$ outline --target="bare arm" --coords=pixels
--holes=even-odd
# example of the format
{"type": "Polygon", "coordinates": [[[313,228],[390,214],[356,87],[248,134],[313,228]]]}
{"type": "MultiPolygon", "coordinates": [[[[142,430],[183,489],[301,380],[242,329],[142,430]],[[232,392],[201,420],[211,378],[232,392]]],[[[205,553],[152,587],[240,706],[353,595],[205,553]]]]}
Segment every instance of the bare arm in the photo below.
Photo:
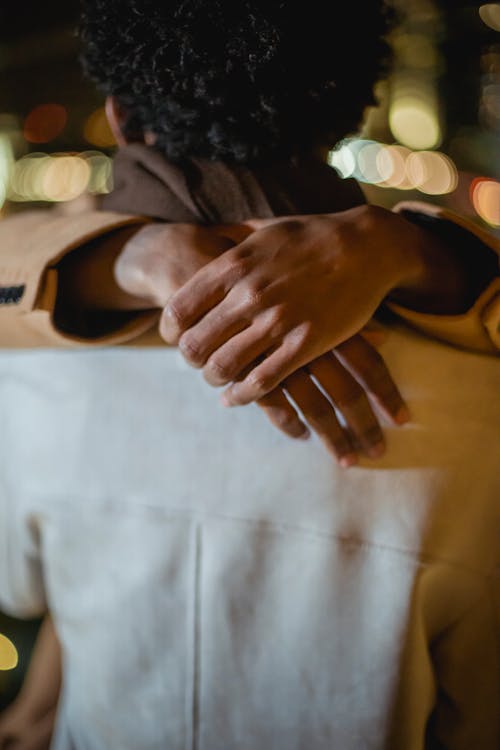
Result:
{"type": "Polygon", "coordinates": [[[59,696],[61,681],[61,657],[59,644],[51,618],[47,616],[41,626],[25,681],[17,698],[0,717],[0,750],[8,750],[11,746],[29,750],[48,750],[53,730],[59,696]]]}

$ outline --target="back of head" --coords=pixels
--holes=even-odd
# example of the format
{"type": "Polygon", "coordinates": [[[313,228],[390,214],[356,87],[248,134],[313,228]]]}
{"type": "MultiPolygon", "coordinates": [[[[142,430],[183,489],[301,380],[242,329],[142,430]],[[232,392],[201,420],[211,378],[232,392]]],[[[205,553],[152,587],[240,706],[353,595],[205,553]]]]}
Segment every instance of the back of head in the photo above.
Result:
{"type": "Polygon", "coordinates": [[[107,95],[113,95],[127,113],[127,132],[137,130],[153,132],[157,147],[173,162],[191,156],[250,164],[289,157],[320,145],[330,146],[358,127],[366,106],[374,103],[372,87],[383,71],[388,49],[384,41],[388,19],[384,0],[310,0],[306,4],[284,0],[83,0],[81,34],[84,46],[83,61],[85,69],[107,95]]]}

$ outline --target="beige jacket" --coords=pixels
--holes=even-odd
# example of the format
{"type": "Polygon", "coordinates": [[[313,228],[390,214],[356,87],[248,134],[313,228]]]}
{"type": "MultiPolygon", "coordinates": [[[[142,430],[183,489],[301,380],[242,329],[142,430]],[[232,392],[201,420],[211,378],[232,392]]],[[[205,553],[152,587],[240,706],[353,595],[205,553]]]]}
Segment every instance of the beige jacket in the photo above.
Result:
{"type": "MultiPolygon", "coordinates": [[[[58,275],[57,264],[68,253],[93,239],[135,224],[139,226],[147,221],[140,217],[108,212],[88,211],[81,214],[63,216],[50,212],[34,212],[8,218],[0,223],[0,347],[9,348],[104,346],[123,344],[158,346],[163,343],[154,329],[159,315],[155,312],[141,312],[131,321],[106,336],[91,339],[67,334],[56,328],[53,315],[57,294],[58,275]]],[[[492,353],[500,350],[500,278],[496,278],[478,298],[472,308],[464,314],[453,316],[420,314],[392,304],[392,309],[410,324],[431,336],[468,349],[492,353]]],[[[500,255],[500,240],[468,221],[440,207],[423,204],[408,203],[397,206],[396,210],[410,207],[451,220],[470,230],[500,255]]]]}

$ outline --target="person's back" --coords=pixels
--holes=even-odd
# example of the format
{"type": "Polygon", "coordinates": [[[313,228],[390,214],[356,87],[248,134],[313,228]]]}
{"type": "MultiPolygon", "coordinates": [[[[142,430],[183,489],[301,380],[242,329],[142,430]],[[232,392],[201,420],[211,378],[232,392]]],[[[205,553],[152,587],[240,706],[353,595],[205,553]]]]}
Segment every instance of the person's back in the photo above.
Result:
{"type": "MultiPolygon", "coordinates": [[[[179,749],[184,748],[299,749],[423,748],[426,736],[455,750],[493,747],[497,737],[498,658],[493,589],[497,550],[496,505],[500,491],[495,465],[500,406],[494,401],[499,362],[438,344],[391,324],[381,350],[408,395],[414,422],[389,441],[387,454],[376,465],[367,461],[346,473],[315,443],[290,443],[265,424],[254,409],[221,410],[199,375],[186,367],[177,351],[142,348],[70,353],[41,352],[0,355],[4,380],[1,395],[6,453],[2,457],[2,517],[10,521],[0,545],[6,560],[0,568],[2,603],[28,615],[51,608],[65,656],[65,683],[55,748],[179,749]]],[[[219,220],[236,220],[231,211],[247,195],[241,187],[228,198],[222,183],[208,195],[219,220]]],[[[276,183],[264,185],[256,169],[247,173],[269,213],[276,183]]],[[[331,211],[337,209],[343,187],[332,173],[331,211]]],[[[302,206],[290,198],[288,205],[300,213],[302,206]]]]}
{"type": "Polygon", "coordinates": [[[50,604],[66,656],[60,747],[93,748],[183,748],[190,743],[207,748],[422,748],[426,722],[437,705],[435,733],[448,748],[495,747],[498,669],[493,601],[499,479],[494,467],[500,410],[492,397],[498,378],[498,363],[478,355],[463,353],[408,332],[392,329],[382,350],[396,373],[404,380],[414,416],[412,425],[389,441],[388,452],[377,466],[365,464],[345,472],[316,444],[291,443],[262,421],[258,410],[221,411],[198,374],[187,368],[176,351],[122,349],[104,352],[19,354],[1,398],[18,402],[15,422],[3,424],[10,459],[2,462],[4,516],[19,532],[2,541],[13,606],[50,604]]]}
{"type": "Polygon", "coordinates": [[[10,449],[2,466],[4,515],[18,526],[4,569],[14,608],[28,601],[28,614],[50,604],[65,653],[66,681],[57,748],[74,747],[175,748],[198,742],[199,747],[368,748],[421,746],[429,713],[437,705],[436,734],[453,747],[493,746],[498,669],[491,595],[497,546],[495,513],[500,487],[494,468],[500,408],[494,398],[499,362],[430,341],[392,325],[382,351],[396,375],[404,382],[415,421],[390,442],[385,458],[345,472],[316,444],[293,443],[273,432],[253,409],[222,411],[198,374],[186,366],[176,350],[133,348],[77,353],[23,352],[3,363],[4,438],[10,449]],[[435,702],[436,689],[445,691],[448,698],[435,702]],[[14,418],[6,405],[20,403],[14,418]],[[450,700],[455,708],[451,721],[447,713],[450,700]]]}

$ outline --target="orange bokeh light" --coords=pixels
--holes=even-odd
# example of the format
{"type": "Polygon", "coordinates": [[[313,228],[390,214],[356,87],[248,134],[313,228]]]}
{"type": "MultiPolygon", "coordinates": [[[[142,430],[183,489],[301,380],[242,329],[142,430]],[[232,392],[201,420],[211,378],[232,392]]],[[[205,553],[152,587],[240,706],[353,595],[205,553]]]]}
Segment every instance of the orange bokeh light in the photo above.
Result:
{"type": "Polygon", "coordinates": [[[470,188],[470,194],[472,203],[477,214],[486,222],[492,226],[496,227],[500,227],[500,182],[488,177],[479,177],[472,181],[470,188]]]}
{"type": "Polygon", "coordinates": [[[57,104],[44,104],[36,107],[29,113],[24,122],[23,134],[25,139],[31,143],[46,143],[55,139],[65,128],[67,121],[67,112],[64,106],[57,104]]]}

